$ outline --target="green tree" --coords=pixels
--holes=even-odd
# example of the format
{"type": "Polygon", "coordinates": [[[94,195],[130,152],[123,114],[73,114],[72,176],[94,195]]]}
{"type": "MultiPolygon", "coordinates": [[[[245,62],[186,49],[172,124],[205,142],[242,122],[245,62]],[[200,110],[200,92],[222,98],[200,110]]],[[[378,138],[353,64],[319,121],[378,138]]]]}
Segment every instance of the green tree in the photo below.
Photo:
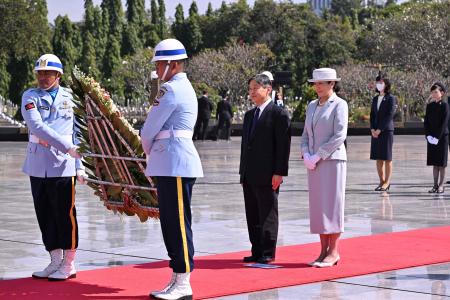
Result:
{"type": "Polygon", "coordinates": [[[213,10],[211,2],[208,2],[208,6],[206,11],[206,15],[207,17],[211,17],[213,13],[213,10]]]}
{"type": "Polygon", "coordinates": [[[83,53],[81,61],[81,67],[82,71],[99,80],[100,78],[100,72],[97,66],[96,43],[94,38],[91,32],[87,32],[84,36],[83,53]]]}
{"type": "Polygon", "coordinates": [[[11,77],[9,73],[7,72],[7,68],[9,57],[5,54],[7,53],[1,53],[0,56],[0,96],[7,98],[9,97],[9,86],[11,77]]]}
{"type": "Polygon", "coordinates": [[[158,25],[159,23],[159,13],[158,6],[156,0],[151,0],[151,4],[150,11],[151,11],[150,15],[151,23],[155,25],[158,25]]]}
{"type": "Polygon", "coordinates": [[[119,41],[123,30],[124,22],[124,14],[122,6],[121,0],[102,0],[101,6],[103,10],[107,9],[108,15],[109,24],[109,28],[108,32],[109,36],[114,35],[119,41]]]}
{"type": "Polygon", "coordinates": [[[146,24],[145,24],[143,33],[144,47],[154,47],[161,39],[158,33],[159,16],[158,7],[156,0],[151,0],[150,3],[150,9],[148,15],[146,24]]]}
{"type": "Polygon", "coordinates": [[[63,17],[59,16],[55,19],[55,24],[54,33],[52,41],[54,54],[59,57],[64,66],[65,76],[70,73],[76,62],[78,57],[78,54],[76,45],[78,42],[79,35],[77,36],[78,29],[70,20],[67,15],[63,17]]]}
{"type": "Polygon", "coordinates": [[[191,15],[187,20],[185,28],[186,28],[185,36],[186,36],[184,44],[189,55],[193,55],[199,51],[202,43],[202,35],[198,21],[198,16],[194,15],[191,15]]]}
{"type": "Polygon", "coordinates": [[[137,25],[139,29],[143,26],[145,19],[145,1],[143,0],[127,0],[127,10],[126,15],[128,24],[131,23],[137,25]]]}
{"type": "Polygon", "coordinates": [[[159,36],[161,39],[165,39],[166,38],[168,34],[167,29],[166,19],[165,14],[166,10],[164,0],[158,0],[158,32],[159,36]]]}
{"type": "Polygon", "coordinates": [[[144,42],[143,46],[146,47],[152,47],[152,48],[161,40],[157,32],[157,28],[154,24],[150,23],[147,23],[144,27],[143,33],[143,37],[142,39],[144,42]]]}
{"type": "Polygon", "coordinates": [[[217,17],[215,20],[217,21],[213,27],[214,31],[212,35],[208,35],[204,34],[204,36],[208,36],[208,39],[212,39],[213,41],[212,47],[216,48],[225,46],[229,42],[243,41],[247,35],[249,24],[249,17],[250,9],[246,0],[239,0],[238,2],[230,4],[229,7],[223,1],[221,7],[218,11],[217,17]]]}
{"type": "Polygon", "coordinates": [[[196,85],[201,82],[212,88],[219,90],[229,90],[232,101],[236,102],[248,93],[247,80],[252,76],[266,69],[269,64],[273,61],[274,55],[267,46],[259,44],[251,45],[229,45],[220,49],[206,49],[191,59],[188,66],[187,71],[190,75],[191,81],[196,85]]]}
{"type": "Polygon", "coordinates": [[[109,13],[107,9],[108,8],[103,9],[99,6],[95,6],[94,8],[95,22],[96,34],[95,36],[97,40],[98,44],[97,53],[97,57],[103,57],[104,52],[106,48],[106,45],[108,37],[109,29],[109,13]]]}
{"type": "Polygon", "coordinates": [[[186,48],[189,55],[193,55],[200,51],[202,44],[202,34],[201,29],[199,23],[199,19],[197,3],[193,0],[189,10],[189,18],[185,22],[183,30],[184,32],[182,42],[186,48]]]}
{"type": "Polygon", "coordinates": [[[93,35],[95,34],[96,28],[95,11],[93,3],[93,0],[85,0],[84,6],[85,10],[84,17],[84,23],[83,34],[85,34],[89,32],[93,35]]]}
{"type": "Polygon", "coordinates": [[[12,101],[18,104],[20,103],[22,94],[25,89],[33,85],[34,77],[33,69],[35,62],[40,55],[51,52],[51,45],[50,41],[51,31],[47,19],[47,10],[46,1],[40,0],[35,1],[29,0],[4,0],[0,2],[0,19],[2,23],[0,27],[0,56],[2,56],[2,68],[6,68],[8,75],[4,75],[0,73],[2,85],[9,84],[7,93],[12,101]]]}
{"type": "Polygon", "coordinates": [[[101,74],[99,68],[99,58],[103,57],[105,45],[105,39],[102,33],[102,17],[101,10],[98,6],[94,6],[92,0],[85,0],[84,8],[85,8],[83,32],[83,44],[82,55],[80,59],[81,70],[99,80],[101,80],[101,74]]]}
{"type": "Polygon", "coordinates": [[[449,45],[450,31],[450,24],[449,20],[450,10],[450,5],[449,1],[439,2],[408,2],[401,5],[392,5],[380,10],[375,17],[370,20],[372,30],[367,30],[360,36],[359,55],[364,58],[376,63],[401,66],[410,69],[426,68],[434,70],[438,70],[443,74],[450,77],[450,49],[449,45]]]}
{"type": "Polygon", "coordinates": [[[146,19],[145,8],[145,0],[127,0],[127,10],[126,14],[127,18],[127,27],[124,32],[124,43],[129,43],[129,46],[123,46],[123,54],[126,55],[132,53],[136,53],[137,49],[139,49],[143,46],[144,42],[144,29],[149,20],[146,19]],[[131,52],[124,50],[127,48],[132,49],[131,52]]]}
{"type": "Polygon", "coordinates": [[[154,68],[154,65],[149,63],[153,55],[153,51],[150,49],[141,49],[134,55],[125,57],[124,61],[114,72],[111,81],[114,82],[123,82],[124,90],[124,97],[134,105],[142,105],[149,99],[151,91],[151,72],[154,68]]]}
{"type": "Polygon", "coordinates": [[[189,14],[190,18],[192,16],[198,16],[198,7],[195,1],[192,1],[191,5],[189,9],[189,14]]]}
{"type": "Polygon", "coordinates": [[[112,76],[114,73],[120,66],[122,62],[120,53],[121,51],[120,43],[114,35],[110,37],[107,45],[103,62],[104,67],[103,72],[104,79],[105,85],[113,94],[119,97],[123,97],[123,81],[119,78],[115,78],[118,80],[112,80],[112,76]]]}
{"type": "Polygon", "coordinates": [[[185,24],[184,13],[182,4],[178,4],[176,7],[175,15],[175,19],[171,26],[171,30],[175,38],[177,39],[184,44],[185,44],[186,40],[185,39],[185,24]]]}
{"type": "Polygon", "coordinates": [[[104,68],[103,73],[104,71],[104,76],[106,79],[110,79],[113,72],[120,64],[121,62],[121,49],[120,44],[115,35],[111,36],[107,44],[107,45],[103,62],[104,68]]]}
{"type": "Polygon", "coordinates": [[[342,17],[350,17],[353,15],[353,11],[359,9],[361,6],[360,0],[333,0],[331,3],[331,13],[338,15],[342,17]]]}
{"type": "Polygon", "coordinates": [[[135,54],[138,50],[142,48],[142,44],[141,40],[138,35],[138,26],[134,23],[128,23],[125,30],[124,30],[122,46],[122,54],[123,56],[135,54]]]}

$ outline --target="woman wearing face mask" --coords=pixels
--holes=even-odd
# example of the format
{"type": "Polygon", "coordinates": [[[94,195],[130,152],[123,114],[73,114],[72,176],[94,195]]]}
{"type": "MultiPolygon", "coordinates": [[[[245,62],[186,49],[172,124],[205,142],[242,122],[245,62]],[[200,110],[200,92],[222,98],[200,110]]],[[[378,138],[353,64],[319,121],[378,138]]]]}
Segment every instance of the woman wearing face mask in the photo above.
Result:
{"type": "Polygon", "coordinates": [[[447,127],[449,118],[449,107],[448,103],[442,101],[445,92],[445,88],[440,82],[435,82],[430,89],[431,93],[431,99],[426,108],[426,112],[424,122],[425,133],[427,141],[427,165],[433,166],[434,187],[428,193],[443,193],[444,189],[445,169],[447,165],[448,152],[447,148],[448,142],[448,136],[449,132],[447,127]]]}
{"type": "Polygon", "coordinates": [[[372,99],[372,103],[370,117],[371,137],[371,145],[370,160],[376,160],[377,171],[379,178],[379,184],[375,189],[375,191],[388,191],[390,188],[390,181],[392,173],[392,152],[393,140],[394,124],[393,120],[395,109],[395,100],[394,96],[390,94],[391,83],[388,79],[378,75],[376,79],[376,88],[378,93],[379,94],[372,99]]]}

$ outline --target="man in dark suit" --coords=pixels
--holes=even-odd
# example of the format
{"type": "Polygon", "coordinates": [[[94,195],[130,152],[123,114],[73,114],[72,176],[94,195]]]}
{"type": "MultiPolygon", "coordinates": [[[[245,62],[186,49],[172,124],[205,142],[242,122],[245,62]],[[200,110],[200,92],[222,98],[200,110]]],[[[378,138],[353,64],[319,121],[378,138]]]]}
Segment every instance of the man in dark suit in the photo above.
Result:
{"type": "Polygon", "coordinates": [[[198,100],[198,116],[193,135],[194,139],[199,139],[204,140],[206,135],[209,122],[213,108],[213,103],[209,100],[207,91],[203,91],[203,95],[198,100]]]}
{"type": "Polygon", "coordinates": [[[228,97],[229,96],[225,93],[222,98],[223,99],[219,102],[217,106],[216,117],[218,119],[218,123],[216,131],[216,135],[218,139],[219,137],[219,132],[225,127],[226,132],[225,133],[225,139],[228,140],[230,139],[231,130],[231,120],[233,117],[232,107],[229,101],[228,97]]]}
{"type": "Polygon", "coordinates": [[[250,241],[252,245],[251,256],[244,257],[244,262],[250,262],[269,263],[275,259],[278,228],[278,196],[283,177],[288,175],[288,165],[290,150],[290,121],[287,111],[275,104],[270,98],[272,89],[270,79],[265,75],[259,74],[249,80],[249,95],[256,107],[246,112],[244,119],[241,149],[240,170],[240,179],[243,189],[247,222],[250,241]]]}

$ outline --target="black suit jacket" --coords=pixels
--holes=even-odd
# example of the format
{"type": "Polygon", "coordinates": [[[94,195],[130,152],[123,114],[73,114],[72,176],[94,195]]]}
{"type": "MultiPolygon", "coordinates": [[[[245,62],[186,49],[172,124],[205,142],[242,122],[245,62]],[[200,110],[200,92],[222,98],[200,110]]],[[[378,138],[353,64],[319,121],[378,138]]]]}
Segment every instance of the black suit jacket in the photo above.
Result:
{"type": "Polygon", "coordinates": [[[276,105],[271,101],[263,111],[259,118],[252,136],[250,136],[250,129],[255,113],[256,108],[247,111],[244,117],[243,129],[241,146],[240,169],[240,183],[245,181],[250,184],[257,185],[271,185],[273,175],[288,176],[288,166],[290,151],[291,134],[289,117],[286,110],[276,105]]]}
{"type": "Polygon", "coordinates": [[[216,117],[217,119],[221,118],[226,119],[231,119],[233,116],[232,108],[231,104],[228,101],[224,100],[220,100],[217,106],[216,117]]]}
{"type": "Polygon", "coordinates": [[[395,111],[395,107],[396,103],[394,96],[390,94],[386,94],[383,99],[378,110],[377,109],[378,95],[372,99],[372,103],[370,117],[370,123],[371,129],[375,129],[375,130],[379,129],[383,132],[384,131],[394,131],[394,124],[393,120],[395,111]]]}
{"type": "Polygon", "coordinates": [[[198,99],[198,118],[201,119],[210,119],[212,110],[213,110],[213,106],[211,102],[208,97],[204,96],[203,96],[198,99]]]}
{"type": "Polygon", "coordinates": [[[424,123],[425,135],[426,136],[430,135],[437,138],[437,139],[441,139],[444,135],[448,135],[449,133],[448,125],[449,121],[449,104],[445,102],[441,101],[437,103],[433,101],[433,102],[428,103],[426,107],[426,111],[424,119],[424,123]]]}

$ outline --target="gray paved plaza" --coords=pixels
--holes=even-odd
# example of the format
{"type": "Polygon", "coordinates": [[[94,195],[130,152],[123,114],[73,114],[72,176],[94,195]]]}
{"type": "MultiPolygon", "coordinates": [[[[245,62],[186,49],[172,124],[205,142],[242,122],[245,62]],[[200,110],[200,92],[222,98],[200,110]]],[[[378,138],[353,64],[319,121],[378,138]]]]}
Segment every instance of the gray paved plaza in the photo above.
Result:
{"type": "MultiPolygon", "coordinates": [[[[363,136],[348,137],[348,167],[345,229],[344,238],[438,226],[448,225],[450,220],[450,189],[438,197],[427,193],[432,184],[432,168],[426,166],[426,145],[423,136],[396,136],[394,144],[394,171],[391,190],[388,195],[372,191],[378,183],[374,162],[369,160],[370,138],[363,136]]],[[[234,136],[232,141],[208,141],[196,143],[204,167],[205,177],[198,180],[194,188],[192,207],[193,211],[193,225],[196,256],[243,250],[249,250],[242,191],[239,182],[238,170],[240,150],[240,138],[234,136]]],[[[77,211],[80,230],[80,241],[76,264],[79,271],[117,265],[144,263],[167,259],[158,221],[141,222],[135,217],[120,217],[107,210],[87,186],[77,186],[77,211]]],[[[0,147],[0,280],[27,277],[48,263],[48,256],[43,247],[34,211],[28,178],[21,171],[26,144],[21,142],[1,142],[0,147]]],[[[225,297],[221,299],[416,299],[441,299],[450,297],[450,264],[439,264],[291,287],[225,297]]],[[[305,168],[299,157],[299,137],[293,137],[289,175],[282,186],[279,199],[280,229],[278,246],[317,242],[319,237],[309,234],[308,199],[305,168]]]]}

